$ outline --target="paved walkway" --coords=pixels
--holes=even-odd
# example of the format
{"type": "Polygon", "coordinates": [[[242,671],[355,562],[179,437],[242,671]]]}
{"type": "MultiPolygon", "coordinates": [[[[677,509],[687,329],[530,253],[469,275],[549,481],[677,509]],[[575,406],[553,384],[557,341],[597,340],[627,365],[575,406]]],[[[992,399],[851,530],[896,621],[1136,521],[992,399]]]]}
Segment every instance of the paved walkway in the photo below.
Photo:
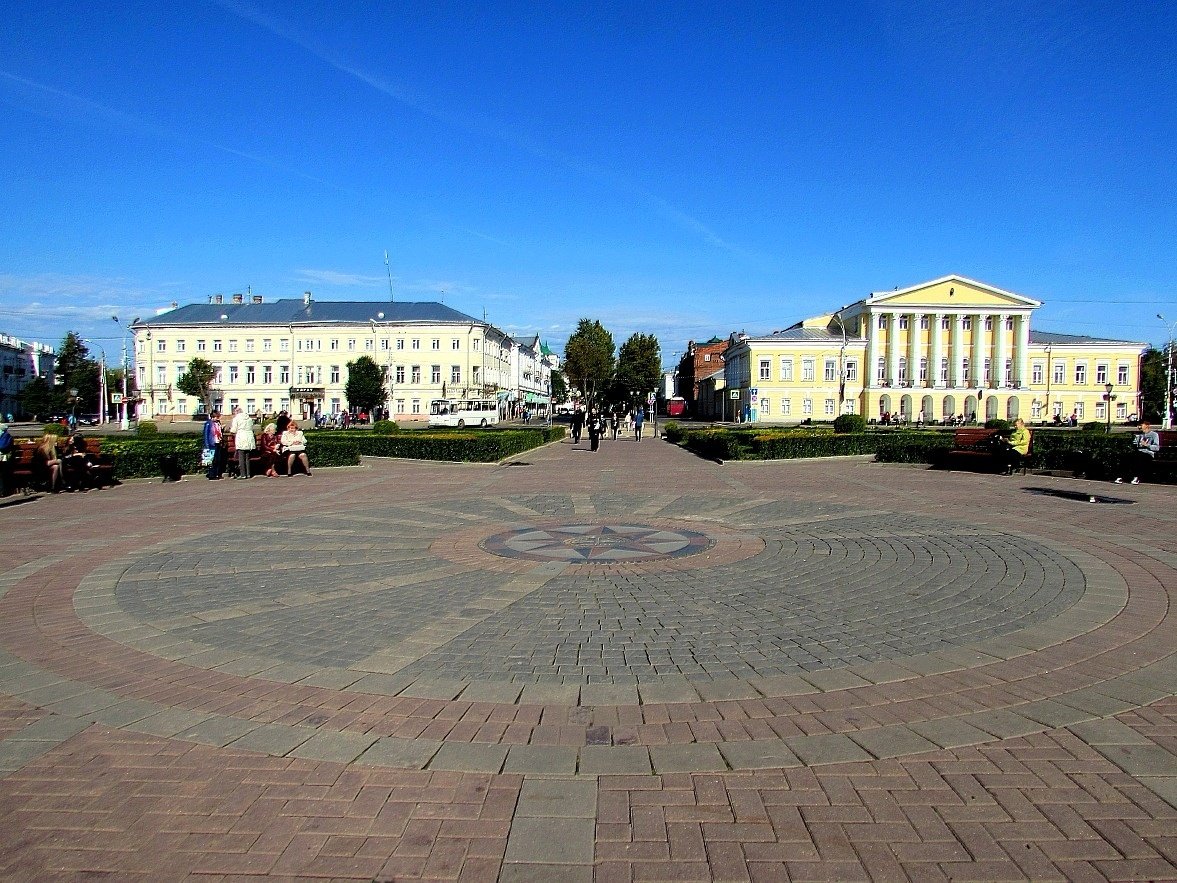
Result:
{"type": "Polygon", "coordinates": [[[327,879],[521,881],[1177,878],[1177,638],[1170,595],[1177,590],[1173,488],[935,472],[859,459],[714,465],[652,438],[604,442],[598,453],[560,443],[497,466],[378,461],[303,477],[230,482],[137,483],[85,495],[59,495],[0,510],[0,878],[327,879]]]}

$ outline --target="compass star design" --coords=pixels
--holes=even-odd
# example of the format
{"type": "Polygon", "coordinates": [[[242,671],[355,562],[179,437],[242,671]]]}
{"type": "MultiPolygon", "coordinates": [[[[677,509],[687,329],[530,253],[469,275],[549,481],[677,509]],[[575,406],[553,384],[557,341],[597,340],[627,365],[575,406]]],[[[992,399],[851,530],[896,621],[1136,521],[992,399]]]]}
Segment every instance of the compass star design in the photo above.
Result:
{"type": "Polygon", "coordinates": [[[590,523],[541,528],[519,528],[490,537],[481,544],[486,550],[502,556],[574,563],[623,563],[661,559],[694,554],[710,547],[713,542],[706,535],[686,530],[670,530],[639,525],[590,523]]]}

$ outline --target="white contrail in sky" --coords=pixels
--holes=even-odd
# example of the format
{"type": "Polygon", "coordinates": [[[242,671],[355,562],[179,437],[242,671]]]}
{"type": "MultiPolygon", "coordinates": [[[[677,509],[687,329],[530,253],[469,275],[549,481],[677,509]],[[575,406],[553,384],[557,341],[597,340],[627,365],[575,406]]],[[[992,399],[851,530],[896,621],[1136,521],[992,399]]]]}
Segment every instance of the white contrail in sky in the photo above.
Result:
{"type": "Polygon", "coordinates": [[[748,258],[757,256],[726,241],[701,221],[631,181],[607,169],[594,165],[530,139],[526,139],[484,114],[458,113],[427,96],[412,91],[353,65],[345,59],[302,36],[280,21],[251,6],[230,0],[215,0],[223,9],[303,49],[337,70],[350,76],[403,105],[450,126],[481,135],[488,135],[541,159],[557,163],[597,180],[605,182],[646,201],[660,214],[678,226],[700,237],[712,246],[738,256],[748,258]]]}

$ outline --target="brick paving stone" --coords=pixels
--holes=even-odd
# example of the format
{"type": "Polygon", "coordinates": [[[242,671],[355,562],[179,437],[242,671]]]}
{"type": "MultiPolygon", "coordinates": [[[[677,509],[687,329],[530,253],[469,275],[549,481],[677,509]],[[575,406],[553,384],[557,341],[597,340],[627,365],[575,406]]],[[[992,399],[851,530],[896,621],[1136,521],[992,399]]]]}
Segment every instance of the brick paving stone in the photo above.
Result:
{"type": "Polygon", "coordinates": [[[505,864],[520,863],[571,864],[589,865],[594,861],[594,823],[592,819],[560,817],[529,817],[515,819],[504,858],[505,864]]]}
{"type": "Polygon", "coordinates": [[[577,772],[578,750],[572,747],[525,745],[514,745],[509,749],[503,772],[523,774],[569,775],[577,772]]]}
{"type": "Polygon", "coordinates": [[[382,461],[299,486],[313,528],[272,529],[279,490],[255,481],[231,529],[195,532],[191,511],[225,503],[218,483],[136,484],[67,502],[53,497],[1,511],[0,554],[22,565],[0,577],[0,821],[0,876],[17,879],[94,875],[182,878],[190,873],[392,879],[737,879],[1041,879],[1174,878],[1177,633],[1170,618],[1177,551],[1154,527],[1172,505],[1170,489],[1142,485],[1116,518],[990,478],[851,460],[714,465],[651,438],[651,444],[606,443],[594,458],[560,443],[528,454],[529,470],[382,461]],[[568,567],[540,576],[477,545],[506,524],[630,520],[712,534],[708,552],[644,565],[568,567]],[[42,564],[11,538],[28,535],[47,514],[69,539],[42,564]],[[529,816],[541,792],[571,800],[575,817],[529,816]],[[659,493],[635,490],[658,473],[659,493]]]}
{"type": "Polygon", "coordinates": [[[587,775],[645,774],[652,772],[652,766],[649,749],[643,746],[621,746],[617,747],[587,746],[580,749],[579,771],[587,775]]]}
{"type": "Polygon", "coordinates": [[[431,760],[430,767],[441,770],[453,770],[471,772],[497,772],[502,768],[508,752],[507,748],[503,746],[471,744],[443,743],[431,760]]]}

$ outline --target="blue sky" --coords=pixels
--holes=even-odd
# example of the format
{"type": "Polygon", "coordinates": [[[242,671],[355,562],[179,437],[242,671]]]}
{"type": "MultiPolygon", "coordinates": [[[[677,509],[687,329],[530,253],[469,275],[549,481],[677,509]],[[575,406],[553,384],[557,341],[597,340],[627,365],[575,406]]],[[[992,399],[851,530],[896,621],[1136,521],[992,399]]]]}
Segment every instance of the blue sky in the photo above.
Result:
{"type": "Polygon", "coordinates": [[[127,318],[248,288],[270,300],[311,291],[318,300],[387,298],[386,249],[398,300],[437,300],[517,333],[540,332],[558,351],[580,317],[600,318],[619,342],[636,330],[658,335],[667,362],[691,338],[765,332],[879,291],[955,272],[1043,300],[1036,328],[1158,342],[1167,335],[1156,313],[1177,321],[1177,3],[1155,2],[522,3],[238,2],[79,4],[16,0],[0,35],[0,331],[55,344],[67,329],[118,349],[112,312],[127,318]]]}

